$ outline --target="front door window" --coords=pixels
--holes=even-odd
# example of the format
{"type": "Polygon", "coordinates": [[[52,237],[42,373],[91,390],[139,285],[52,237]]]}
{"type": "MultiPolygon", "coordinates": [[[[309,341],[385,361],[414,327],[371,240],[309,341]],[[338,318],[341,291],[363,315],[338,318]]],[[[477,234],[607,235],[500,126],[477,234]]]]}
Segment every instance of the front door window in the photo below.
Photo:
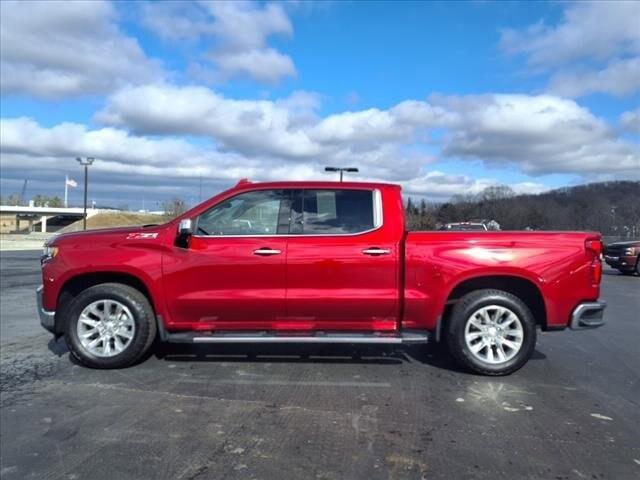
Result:
{"type": "Polygon", "coordinates": [[[281,190],[265,190],[244,193],[233,197],[222,202],[200,215],[196,225],[196,235],[211,236],[270,236],[278,234],[279,219],[281,212],[286,215],[288,221],[288,212],[283,211],[286,207],[284,200],[286,194],[281,190]]]}

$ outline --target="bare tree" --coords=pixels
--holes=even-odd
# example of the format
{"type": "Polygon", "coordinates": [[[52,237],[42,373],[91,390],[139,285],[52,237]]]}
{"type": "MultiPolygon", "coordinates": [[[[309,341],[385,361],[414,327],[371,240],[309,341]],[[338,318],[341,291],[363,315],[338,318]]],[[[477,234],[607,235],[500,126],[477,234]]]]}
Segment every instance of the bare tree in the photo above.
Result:
{"type": "Polygon", "coordinates": [[[187,207],[185,201],[181,199],[176,197],[163,203],[163,207],[165,214],[170,217],[176,217],[180,215],[186,211],[187,207]]]}

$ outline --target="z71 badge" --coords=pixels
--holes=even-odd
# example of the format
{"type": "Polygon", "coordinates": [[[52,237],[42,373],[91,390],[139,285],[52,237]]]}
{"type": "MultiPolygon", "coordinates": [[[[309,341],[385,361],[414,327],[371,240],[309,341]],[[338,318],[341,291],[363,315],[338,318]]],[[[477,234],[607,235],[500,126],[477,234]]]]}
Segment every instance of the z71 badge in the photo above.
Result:
{"type": "Polygon", "coordinates": [[[127,235],[126,239],[128,240],[135,239],[139,240],[146,239],[153,239],[157,238],[158,234],[159,233],[131,233],[127,235]]]}

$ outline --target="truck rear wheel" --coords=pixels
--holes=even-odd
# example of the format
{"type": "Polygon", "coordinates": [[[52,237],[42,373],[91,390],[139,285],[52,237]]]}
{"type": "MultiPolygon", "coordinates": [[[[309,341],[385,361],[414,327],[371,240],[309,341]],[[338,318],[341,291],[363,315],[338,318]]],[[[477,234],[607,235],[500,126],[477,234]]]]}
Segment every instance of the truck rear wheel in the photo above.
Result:
{"type": "Polygon", "coordinates": [[[521,368],[532,355],[536,342],[536,326],[535,321],[528,307],[515,295],[500,290],[486,289],[471,292],[462,297],[454,306],[447,328],[447,342],[450,352],[459,364],[473,372],[488,375],[507,375],[521,368]]]}
{"type": "Polygon", "coordinates": [[[127,285],[116,283],[105,283],[88,288],[75,297],[69,308],[65,331],[65,338],[72,355],[83,364],[89,367],[102,369],[127,367],[140,360],[148,351],[156,335],[156,326],[154,312],[145,295],[134,288],[127,285]]]}

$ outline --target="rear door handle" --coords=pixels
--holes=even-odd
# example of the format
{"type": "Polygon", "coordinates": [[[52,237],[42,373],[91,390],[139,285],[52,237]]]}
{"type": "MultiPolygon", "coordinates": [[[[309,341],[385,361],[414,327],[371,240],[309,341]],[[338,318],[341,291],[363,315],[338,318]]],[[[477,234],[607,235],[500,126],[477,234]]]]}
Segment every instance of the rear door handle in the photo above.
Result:
{"type": "Polygon", "coordinates": [[[375,247],[371,247],[363,250],[362,253],[366,255],[374,256],[387,255],[391,253],[390,249],[387,249],[375,247]]]}
{"type": "Polygon", "coordinates": [[[277,255],[282,253],[281,250],[263,247],[253,251],[254,255],[264,256],[268,256],[277,255]]]}

